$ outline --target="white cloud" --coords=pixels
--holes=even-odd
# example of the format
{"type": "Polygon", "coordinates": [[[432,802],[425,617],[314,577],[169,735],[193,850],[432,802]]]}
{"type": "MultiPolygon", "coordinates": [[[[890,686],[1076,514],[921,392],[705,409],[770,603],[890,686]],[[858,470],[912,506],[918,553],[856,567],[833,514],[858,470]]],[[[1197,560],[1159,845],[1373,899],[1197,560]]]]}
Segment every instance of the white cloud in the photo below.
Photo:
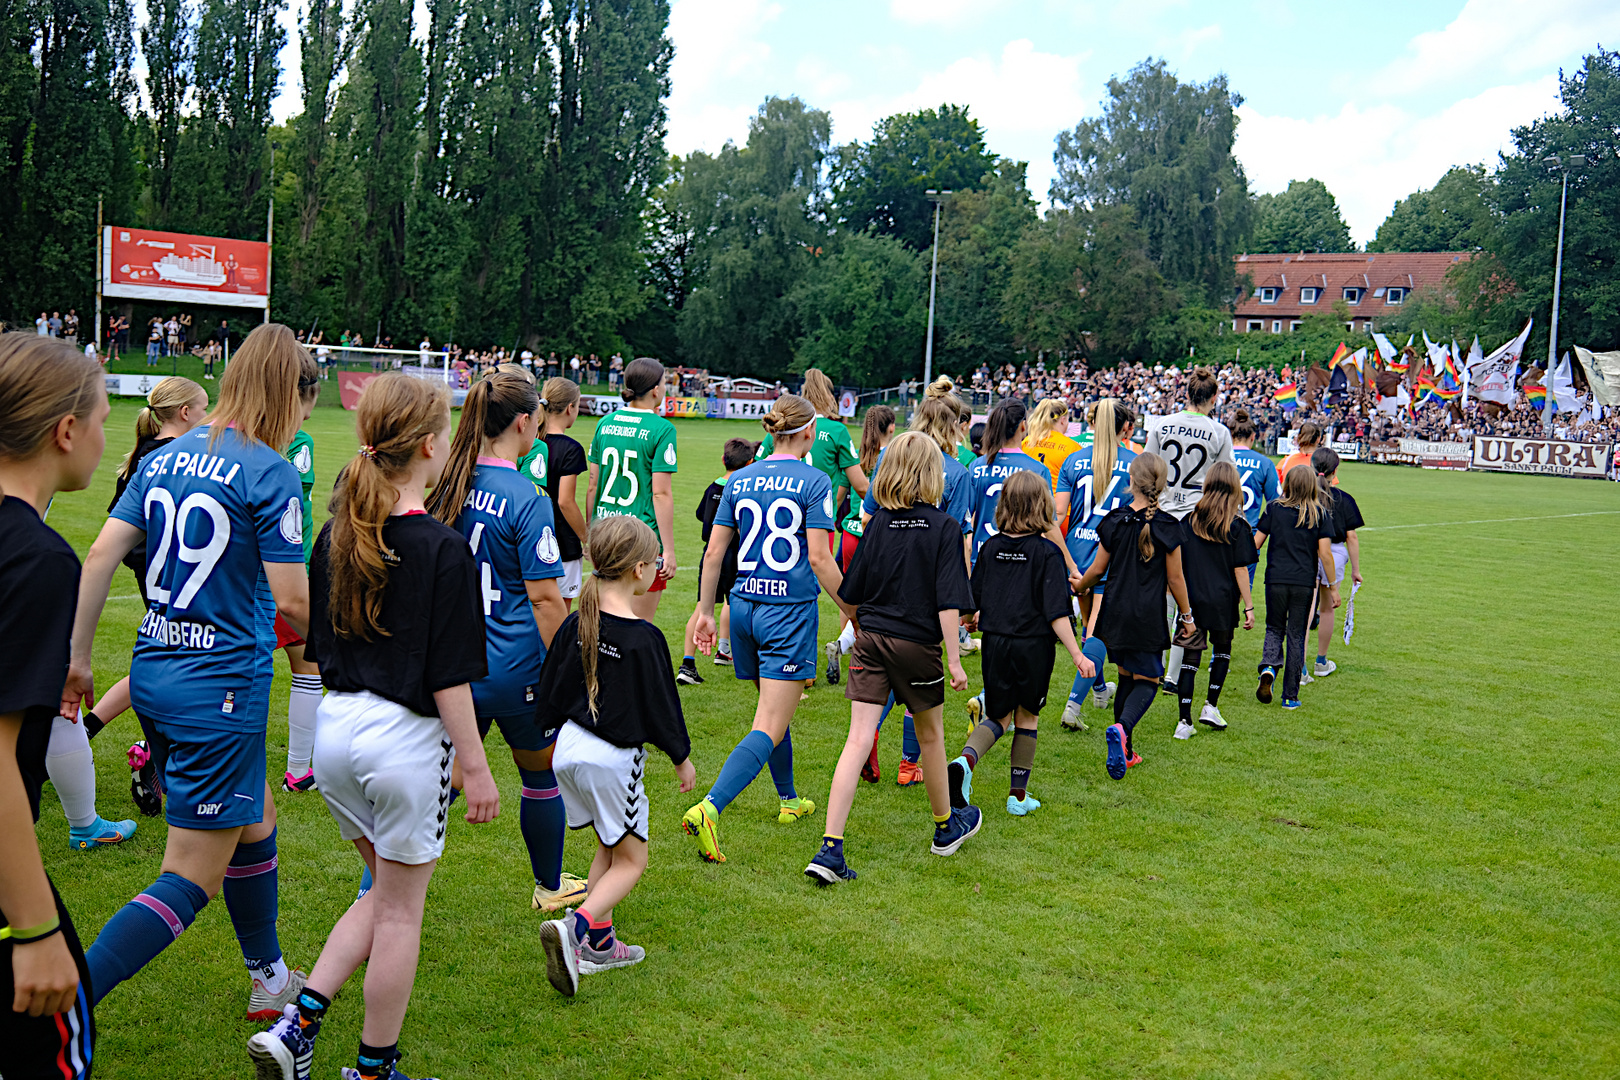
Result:
{"type": "Polygon", "coordinates": [[[898,21],[909,25],[950,24],[959,23],[969,16],[980,16],[993,13],[1006,4],[981,0],[891,0],[889,7],[891,16],[898,21]]]}
{"type": "Polygon", "coordinates": [[[1223,28],[1218,24],[1211,24],[1203,27],[1186,29],[1176,38],[1176,48],[1179,55],[1185,58],[1190,56],[1206,44],[1220,41],[1223,36],[1223,28]]]}
{"type": "Polygon", "coordinates": [[[773,54],[762,33],[782,14],[782,5],[761,0],[675,0],[671,9],[669,34],[676,48],[671,67],[672,90],[668,103],[670,122],[666,144],[672,151],[684,153],[697,149],[716,151],[728,139],[740,141],[746,137],[748,118],[754,114],[763,93],[743,96],[747,104],[734,103],[738,95],[724,92],[724,83],[759,84],[767,77],[773,54]]]}
{"type": "Polygon", "coordinates": [[[1593,48],[1600,41],[1614,39],[1620,31],[1620,7],[1611,0],[1559,0],[1555,2],[1525,3],[1520,0],[1469,0],[1454,20],[1441,29],[1416,35],[1407,46],[1411,57],[1390,66],[1380,80],[1394,94],[1409,93],[1482,77],[1498,81],[1545,70],[1593,48]]]}

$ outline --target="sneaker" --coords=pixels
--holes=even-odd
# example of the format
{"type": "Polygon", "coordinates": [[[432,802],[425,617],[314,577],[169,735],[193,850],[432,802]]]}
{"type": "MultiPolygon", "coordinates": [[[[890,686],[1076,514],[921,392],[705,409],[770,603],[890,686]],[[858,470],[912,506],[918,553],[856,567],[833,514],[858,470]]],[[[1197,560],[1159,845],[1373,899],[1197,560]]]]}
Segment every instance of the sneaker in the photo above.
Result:
{"type": "Polygon", "coordinates": [[[566,911],[561,919],[545,921],[540,928],[541,945],[545,954],[547,979],[557,991],[567,997],[572,997],[577,992],[580,972],[580,943],[574,938],[572,911],[566,911]]]}
{"type": "Polygon", "coordinates": [[[1066,730],[1083,732],[1089,730],[1081,715],[1081,702],[1071,699],[1066,704],[1060,723],[1066,730]]]}
{"type": "Polygon", "coordinates": [[[288,971],[288,978],[284,988],[279,994],[271,994],[261,979],[256,977],[252,979],[252,988],[245,1018],[250,1021],[264,1022],[283,1016],[287,1007],[294,1005],[308,978],[307,974],[300,970],[294,969],[288,971]]]}
{"type": "Polygon", "coordinates": [[[1202,707],[1198,720],[1203,724],[1217,731],[1227,731],[1227,723],[1216,706],[1207,702],[1202,707]]]}
{"type": "Polygon", "coordinates": [[[1300,708],[1302,703],[1297,699],[1289,699],[1285,698],[1282,703],[1282,708],[1286,710],[1295,710],[1300,708]]]}
{"type": "Polygon", "coordinates": [[[1127,768],[1125,748],[1125,734],[1122,724],[1110,724],[1105,732],[1106,750],[1106,769],[1109,776],[1117,781],[1126,775],[1127,768]]]}
{"type": "Polygon", "coordinates": [[[923,773],[920,764],[902,759],[898,765],[896,784],[903,787],[923,783],[923,773]]]}
{"type": "Polygon", "coordinates": [[[1092,703],[1098,710],[1106,709],[1110,706],[1117,688],[1116,682],[1106,682],[1104,690],[1099,690],[1094,687],[1092,691],[1092,703]]]}
{"type": "Polygon", "coordinates": [[[163,800],[157,781],[156,768],[145,740],[133,744],[127,752],[127,760],[132,772],[131,796],[142,816],[154,816],[161,812],[163,800]]]}
{"type": "Polygon", "coordinates": [[[683,815],[682,822],[683,831],[696,838],[700,854],[703,859],[710,862],[726,862],[725,858],[718,847],[717,816],[706,799],[692,807],[683,815]]]}
{"type": "Polygon", "coordinates": [[[1256,693],[1257,700],[1262,704],[1270,704],[1273,698],[1272,689],[1276,674],[1275,669],[1268,667],[1260,669],[1259,681],[1256,693]]]}
{"type": "Polygon", "coordinates": [[[867,762],[863,765],[860,776],[863,781],[875,784],[881,780],[881,771],[878,756],[878,737],[874,736],[873,746],[867,762]]]}
{"type": "Polygon", "coordinates": [[[820,886],[834,885],[842,881],[852,881],[857,879],[857,873],[849,868],[841,854],[834,856],[824,850],[819,852],[803,872],[820,886]]]}
{"type": "Polygon", "coordinates": [[[826,658],[826,669],[825,676],[829,685],[837,685],[840,681],[841,675],[839,661],[841,651],[837,639],[827,642],[824,650],[826,658]]]}
{"type": "Polygon", "coordinates": [[[936,855],[945,856],[953,855],[967,839],[976,834],[982,825],[982,813],[978,807],[970,805],[963,808],[952,810],[951,816],[945,823],[937,825],[930,850],[936,855]]]}
{"type": "Polygon", "coordinates": [[[532,910],[553,911],[581,903],[588,892],[588,881],[567,873],[561,873],[558,890],[549,890],[539,883],[535,883],[531,906],[532,910]]]}
{"type": "Polygon", "coordinates": [[[1315,681],[1311,673],[1307,670],[1302,670],[1300,680],[1300,685],[1302,686],[1307,685],[1315,681]]]}
{"type": "Polygon", "coordinates": [[[1034,810],[1039,809],[1041,805],[1040,801],[1027,793],[1022,801],[1009,794],[1006,804],[1007,812],[1014,816],[1026,816],[1034,810]]]}
{"type": "Polygon", "coordinates": [[[1177,683],[1169,679],[1168,674],[1161,679],[1160,686],[1161,693],[1174,697],[1179,697],[1179,687],[1177,683]]]}
{"type": "Polygon", "coordinates": [[[702,684],[704,681],[694,666],[688,666],[683,663],[679,668],[676,674],[676,683],[683,685],[693,685],[702,684]]]}
{"type": "Polygon", "coordinates": [[[948,788],[950,803],[953,809],[962,809],[971,804],[973,770],[965,756],[960,756],[948,763],[948,788]]]}
{"type": "Polygon", "coordinates": [[[816,804],[808,798],[798,797],[791,800],[781,800],[777,822],[784,824],[788,824],[810,815],[816,808],[816,804]]]}
{"type": "Polygon", "coordinates": [[[1197,734],[1197,729],[1191,721],[1178,721],[1174,734],[1174,738],[1180,740],[1186,740],[1191,738],[1197,734]]]}
{"type": "Polygon", "coordinates": [[[250,1037],[247,1042],[247,1051],[256,1071],[256,1080],[309,1080],[313,1051],[313,1040],[304,1035],[296,1005],[288,1004],[271,1028],[250,1037]]]}
{"type": "Polygon", "coordinates": [[[1326,677],[1334,673],[1337,669],[1336,662],[1331,659],[1325,661],[1316,663],[1314,667],[1314,673],[1315,677],[1326,677]]]}
{"type": "Polygon", "coordinates": [[[296,776],[290,771],[284,772],[283,785],[283,790],[287,792],[302,792],[319,790],[311,767],[301,776],[296,776]]]}
{"type": "Polygon", "coordinates": [[[578,953],[580,975],[595,974],[614,968],[631,966],[642,961],[646,956],[644,947],[623,943],[615,934],[604,949],[596,949],[587,941],[580,943],[578,953]]]}
{"type": "Polygon", "coordinates": [[[714,659],[713,663],[718,666],[733,666],[733,661],[732,654],[728,652],[717,652],[714,659]]]}
{"type": "Polygon", "coordinates": [[[983,691],[982,693],[969,698],[966,707],[969,720],[968,731],[970,735],[982,719],[984,707],[983,691]]]}
{"type": "MultiPolygon", "coordinates": [[[[398,1067],[398,1060],[401,1055],[396,1052],[396,1056],[379,1076],[378,1080],[411,1080],[398,1067]]],[[[340,1071],[340,1080],[363,1080],[362,1076],[357,1069],[350,1067],[343,1067],[340,1071]]],[[[423,1078],[423,1080],[431,1080],[431,1078],[423,1078]]]]}
{"type": "Polygon", "coordinates": [[[1127,769],[1133,768],[1143,763],[1142,757],[1129,744],[1129,739],[1127,743],[1126,753],[1127,755],[1125,764],[1127,769]]]}
{"type": "Polygon", "coordinates": [[[70,827],[69,847],[73,850],[89,850],[103,846],[117,845],[132,837],[138,828],[133,820],[110,821],[98,815],[95,821],[84,827],[70,827]]]}
{"type": "Polygon", "coordinates": [[[959,638],[959,653],[962,655],[979,651],[981,647],[981,642],[970,635],[964,633],[959,638]]]}

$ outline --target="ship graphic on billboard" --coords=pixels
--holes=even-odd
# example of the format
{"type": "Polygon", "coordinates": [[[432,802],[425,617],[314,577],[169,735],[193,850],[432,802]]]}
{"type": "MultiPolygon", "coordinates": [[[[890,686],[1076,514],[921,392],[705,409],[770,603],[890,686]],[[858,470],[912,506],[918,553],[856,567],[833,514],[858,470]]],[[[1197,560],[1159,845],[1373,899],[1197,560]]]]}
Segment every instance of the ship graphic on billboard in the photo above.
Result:
{"type": "Polygon", "coordinates": [[[263,243],[108,226],[104,235],[103,291],[107,295],[143,299],[264,307],[268,296],[269,245],[263,243]]]}

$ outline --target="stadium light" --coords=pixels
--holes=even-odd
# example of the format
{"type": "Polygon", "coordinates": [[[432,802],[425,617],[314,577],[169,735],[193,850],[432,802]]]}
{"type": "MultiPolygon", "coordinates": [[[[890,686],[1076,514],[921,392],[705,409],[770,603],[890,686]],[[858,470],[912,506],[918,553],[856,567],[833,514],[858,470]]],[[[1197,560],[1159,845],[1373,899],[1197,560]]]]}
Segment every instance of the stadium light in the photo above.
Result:
{"type": "Polygon", "coordinates": [[[934,237],[930,286],[930,295],[925,348],[925,368],[924,387],[932,383],[932,364],[939,241],[939,233],[941,209],[943,202],[953,194],[951,189],[926,189],[925,194],[934,205],[934,237]]]}
{"type": "Polygon", "coordinates": [[[1544,388],[1547,393],[1542,412],[1543,435],[1551,437],[1553,427],[1553,416],[1556,406],[1556,395],[1553,388],[1554,373],[1557,362],[1557,342],[1561,286],[1562,251],[1564,242],[1569,168],[1583,168],[1588,161],[1583,154],[1569,155],[1567,169],[1558,155],[1549,155],[1542,160],[1551,169],[1557,169],[1561,175],[1561,192],[1558,237],[1555,252],[1555,275],[1549,331],[1549,344],[1544,388]]]}

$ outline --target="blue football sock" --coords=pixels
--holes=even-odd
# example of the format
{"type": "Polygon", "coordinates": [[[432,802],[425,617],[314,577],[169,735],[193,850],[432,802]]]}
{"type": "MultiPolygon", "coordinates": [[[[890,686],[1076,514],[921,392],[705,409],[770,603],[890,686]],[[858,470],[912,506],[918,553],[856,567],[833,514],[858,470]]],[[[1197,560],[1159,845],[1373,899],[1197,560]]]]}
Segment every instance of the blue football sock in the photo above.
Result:
{"type": "MultiPolygon", "coordinates": [[[[1081,653],[1094,664],[1096,673],[1092,686],[1092,690],[1106,692],[1106,681],[1104,675],[1104,666],[1107,659],[1107,650],[1105,644],[1095,637],[1090,637],[1082,644],[1081,653]]],[[[1081,681],[1077,676],[1076,685],[1081,681]]]]}
{"type": "Polygon", "coordinates": [[[369,866],[363,866],[363,872],[356,898],[357,900],[363,897],[369,892],[373,885],[373,879],[369,866]]]}
{"type": "Polygon", "coordinates": [[[566,816],[554,773],[551,769],[537,771],[519,768],[522,785],[520,808],[520,828],[528,851],[535,880],[547,890],[559,889],[566,827],[566,816]]]}
{"type": "Polygon", "coordinates": [[[153,884],[124,906],[108,921],[85,955],[96,1002],[100,1000],[114,987],[140,970],[189,927],[209,900],[203,889],[175,873],[164,871],[153,884]]]}
{"type": "Polygon", "coordinates": [[[277,834],[274,828],[268,838],[252,843],[239,843],[225,872],[223,896],[247,966],[254,969],[282,959],[276,928],[278,913],[277,834]]]}
{"type": "Polygon", "coordinates": [[[1319,654],[1316,658],[1316,664],[1321,665],[1325,664],[1327,659],[1325,654],[1319,654]]]}
{"type": "Polygon", "coordinates": [[[896,699],[891,691],[883,708],[879,721],[878,730],[881,731],[882,726],[887,717],[896,703],[896,699]]]}
{"type": "Polygon", "coordinates": [[[727,758],[707,798],[717,813],[722,812],[755,778],[771,757],[775,748],[769,734],[755,730],[750,732],[737,745],[727,758]]]}
{"type": "Polygon", "coordinates": [[[903,728],[902,757],[904,761],[915,763],[920,759],[920,746],[915,729],[914,718],[908,709],[903,716],[903,728]]]}
{"type": "Polygon", "coordinates": [[[1081,702],[1088,691],[1092,689],[1094,680],[1086,677],[1077,672],[1068,694],[1068,700],[1072,702],[1081,702]]]}
{"type": "Polygon", "coordinates": [[[783,800],[791,800],[797,798],[794,782],[791,729],[785,731],[782,739],[772,752],[768,762],[771,775],[779,796],[783,800]]]}

